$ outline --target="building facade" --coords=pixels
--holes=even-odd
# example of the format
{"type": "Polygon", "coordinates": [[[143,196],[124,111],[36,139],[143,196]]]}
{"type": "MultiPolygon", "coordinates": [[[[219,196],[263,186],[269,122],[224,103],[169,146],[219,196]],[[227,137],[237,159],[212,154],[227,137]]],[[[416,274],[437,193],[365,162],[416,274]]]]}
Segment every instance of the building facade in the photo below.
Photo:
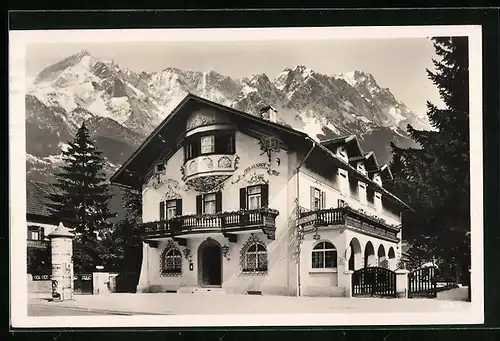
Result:
{"type": "Polygon", "coordinates": [[[273,118],[259,117],[217,104],[193,95],[188,95],[111,178],[112,183],[142,191],[143,207],[142,217],[143,257],[138,292],[192,292],[198,290],[222,290],[226,292],[295,295],[344,296],[346,281],[345,270],[371,266],[394,267],[401,256],[401,213],[407,206],[383,187],[383,181],[391,176],[388,166],[379,166],[374,153],[363,153],[355,136],[340,138],[318,143],[303,133],[273,122],[273,118]]]}
{"type": "Polygon", "coordinates": [[[55,187],[50,184],[41,182],[28,180],[26,184],[27,204],[26,209],[27,231],[27,248],[45,249],[49,248],[49,241],[47,237],[57,226],[60,223],[53,218],[48,208],[50,194],[56,193],[55,187]]]}

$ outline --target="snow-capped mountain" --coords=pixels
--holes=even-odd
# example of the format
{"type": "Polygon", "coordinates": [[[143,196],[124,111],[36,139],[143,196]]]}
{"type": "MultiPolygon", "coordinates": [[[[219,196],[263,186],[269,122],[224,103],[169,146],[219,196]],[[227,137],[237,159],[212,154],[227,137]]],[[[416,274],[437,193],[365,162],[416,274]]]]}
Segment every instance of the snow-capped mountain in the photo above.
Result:
{"type": "Polygon", "coordinates": [[[219,103],[256,115],[262,106],[270,104],[278,110],[277,117],[279,122],[305,132],[318,140],[340,135],[359,134],[363,149],[375,151],[380,161],[385,162],[390,158],[389,141],[396,140],[399,144],[408,146],[412,144],[404,130],[409,123],[417,127],[427,127],[425,122],[403,104],[397,101],[388,89],[381,88],[370,74],[356,71],[347,74],[329,75],[318,73],[303,65],[285,69],[276,77],[260,74],[242,79],[233,79],[213,71],[203,72],[167,68],[157,72],[136,72],[119,66],[116,62],[101,60],[92,56],[86,51],[82,51],[46,68],[40,72],[29,87],[26,95],[27,167],[28,177],[47,181],[61,161],[61,147],[72,138],[78,126],[85,122],[107,161],[106,169],[111,173],[124,162],[144,139],[171,111],[189,92],[219,103]]]}

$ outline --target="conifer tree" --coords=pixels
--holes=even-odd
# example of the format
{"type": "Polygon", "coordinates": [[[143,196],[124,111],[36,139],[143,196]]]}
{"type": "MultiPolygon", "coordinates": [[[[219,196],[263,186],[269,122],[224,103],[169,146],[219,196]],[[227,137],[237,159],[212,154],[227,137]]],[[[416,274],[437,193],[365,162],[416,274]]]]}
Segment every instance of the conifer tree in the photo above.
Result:
{"type": "Polygon", "coordinates": [[[415,209],[415,213],[404,215],[404,235],[419,253],[419,257],[426,253],[428,259],[435,256],[449,263],[464,264],[470,262],[470,245],[466,232],[470,231],[469,115],[468,41],[466,37],[442,37],[433,39],[435,51],[441,60],[433,60],[436,72],[427,71],[429,77],[438,89],[441,98],[445,105],[443,109],[427,101],[427,115],[434,130],[417,130],[408,125],[408,132],[421,148],[400,148],[392,144],[393,160],[391,164],[394,178],[389,187],[415,209]]]}
{"type": "Polygon", "coordinates": [[[49,207],[54,217],[61,221],[65,221],[73,228],[76,234],[74,254],[74,261],[75,271],[82,270],[93,270],[100,257],[98,253],[97,244],[98,234],[110,227],[109,219],[115,216],[108,208],[108,202],[111,197],[103,170],[104,163],[101,154],[90,139],[88,130],[83,123],[78,130],[73,141],[68,142],[69,146],[63,153],[64,165],[61,172],[56,174],[57,181],[54,185],[59,189],[58,193],[50,196],[52,203],[49,207]]]}

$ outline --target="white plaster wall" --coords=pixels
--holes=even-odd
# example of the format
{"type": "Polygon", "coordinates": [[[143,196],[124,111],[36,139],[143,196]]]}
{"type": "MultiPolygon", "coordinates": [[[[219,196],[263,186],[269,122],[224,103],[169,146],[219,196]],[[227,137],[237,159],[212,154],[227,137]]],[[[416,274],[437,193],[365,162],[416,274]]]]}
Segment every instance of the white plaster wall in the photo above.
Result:
{"type": "MultiPolygon", "coordinates": [[[[258,290],[271,293],[282,293],[294,290],[289,288],[294,283],[290,279],[293,266],[289,260],[289,246],[290,232],[288,224],[289,210],[291,197],[287,189],[293,188],[293,174],[289,174],[289,163],[287,150],[283,150],[278,153],[273,153],[271,163],[273,169],[280,173],[272,176],[264,169],[255,169],[245,172],[249,166],[269,161],[267,155],[261,155],[259,141],[237,131],[236,136],[236,153],[240,157],[238,168],[230,178],[226,180],[222,192],[222,211],[236,211],[240,209],[239,196],[239,189],[250,185],[248,181],[253,174],[262,174],[269,184],[269,208],[277,209],[280,213],[276,219],[276,235],[274,241],[268,240],[266,236],[260,233],[262,241],[267,243],[269,268],[267,275],[242,275],[240,270],[239,257],[241,248],[247,240],[249,235],[240,235],[237,243],[231,243],[221,235],[214,235],[213,238],[226,245],[230,246],[230,260],[224,260],[223,276],[224,281],[223,286],[229,290],[258,290]],[[292,185],[287,187],[291,180],[292,185]],[[280,161],[278,166],[277,157],[280,161]]],[[[159,259],[164,244],[160,243],[159,248],[155,249],[148,246],[144,246],[144,254],[149,257],[149,264],[144,258],[142,267],[148,269],[147,273],[141,271],[140,287],[148,286],[158,286],[168,290],[174,290],[181,286],[196,286],[198,282],[197,259],[197,249],[206,236],[194,238],[187,236],[189,246],[193,255],[193,271],[183,270],[183,277],[164,277],[159,275],[159,259]]],[[[183,152],[180,148],[168,161],[166,167],[166,174],[161,178],[178,181],[179,186],[176,190],[183,201],[183,215],[196,213],[196,197],[199,193],[193,190],[185,190],[180,168],[183,163],[183,152]]],[[[168,183],[156,189],[146,185],[143,189],[143,222],[159,220],[159,203],[168,187],[168,183]]],[[[189,265],[186,259],[182,269],[188,269],[189,265]]]]}
{"type": "Polygon", "coordinates": [[[317,188],[326,193],[326,199],[325,208],[336,208],[338,203],[338,199],[342,199],[347,200],[340,190],[340,180],[334,184],[319,175],[312,172],[306,168],[302,167],[299,174],[299,198],[300,206],[310,209],[311,203],[311,195],[310,188],[313,187],[317,188]]]}
{"type": "Polygon", "coordinates": [[[344,296],[344,288],[339,286],[339,276],[343,276],[344,264],[341,259],[344,254],[346,246],[345,239],[345,234],[341,233],[339,229],[323,229],[319,228],[318,233],[321,237],[318,241],[313,238],[314,233],[309,233],[305,235],[301,248],[301,291],[304,296],[344,296]],[[312,269],[312,250],[315,245],[324,241],[331,242],[337,250],[337,268],[333,269],[312,269]]]}

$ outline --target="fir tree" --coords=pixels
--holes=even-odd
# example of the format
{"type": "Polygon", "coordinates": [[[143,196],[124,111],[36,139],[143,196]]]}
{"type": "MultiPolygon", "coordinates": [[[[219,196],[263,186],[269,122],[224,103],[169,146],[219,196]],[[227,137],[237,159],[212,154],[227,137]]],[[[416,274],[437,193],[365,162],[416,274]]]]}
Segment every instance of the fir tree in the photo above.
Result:
{"type": "Polygon", "coordinates": [[[60,173],[56,174],[57,180],[56,186],[60,191],[50,196],[52,203],[50,207],[53,216],[59,220],[67,222],[74,230],[76,234],[74,253],[74,261],[75,270],[93,270],[100,257],[97,246],[97,236],[110,227],[109,219],[117,215],[109,211],[108,202],[111,196],[108,192],[108,186],[103,170],[103,160],[100,153],[91,140],[87,129],[83,123],[78,130],[73,141],[68,143],[69,147],[63,153],[63,159],[65,163],[60,173]]]}
{"type": "Polygon", "coordinates": [[[421,148],[400,148],[391,143],[393,158],[391,165],[394,177],[393,181],[389,184],[390,188],[415,209],[415,213],[404,215],[404,235],[413,247],[410,251],[415,253],[418,258],[426,256],[428,261],[434,255],[449,263],[464,264],[470,262],[470,252],[469,239],[466,232],[470,230],[469,118],[468,67],[468,41],[466,37],[455,37],[451,38],[433,38],[434,47],[441,60],[433,60],[436,72],[427,71],[429,77],[438,88],[440,96],[445,104],[445,108],[439,108],[428,101],[427,106],[427,115],[434,130],[417,130],[408,125],[408,132],[421,148]]]}

